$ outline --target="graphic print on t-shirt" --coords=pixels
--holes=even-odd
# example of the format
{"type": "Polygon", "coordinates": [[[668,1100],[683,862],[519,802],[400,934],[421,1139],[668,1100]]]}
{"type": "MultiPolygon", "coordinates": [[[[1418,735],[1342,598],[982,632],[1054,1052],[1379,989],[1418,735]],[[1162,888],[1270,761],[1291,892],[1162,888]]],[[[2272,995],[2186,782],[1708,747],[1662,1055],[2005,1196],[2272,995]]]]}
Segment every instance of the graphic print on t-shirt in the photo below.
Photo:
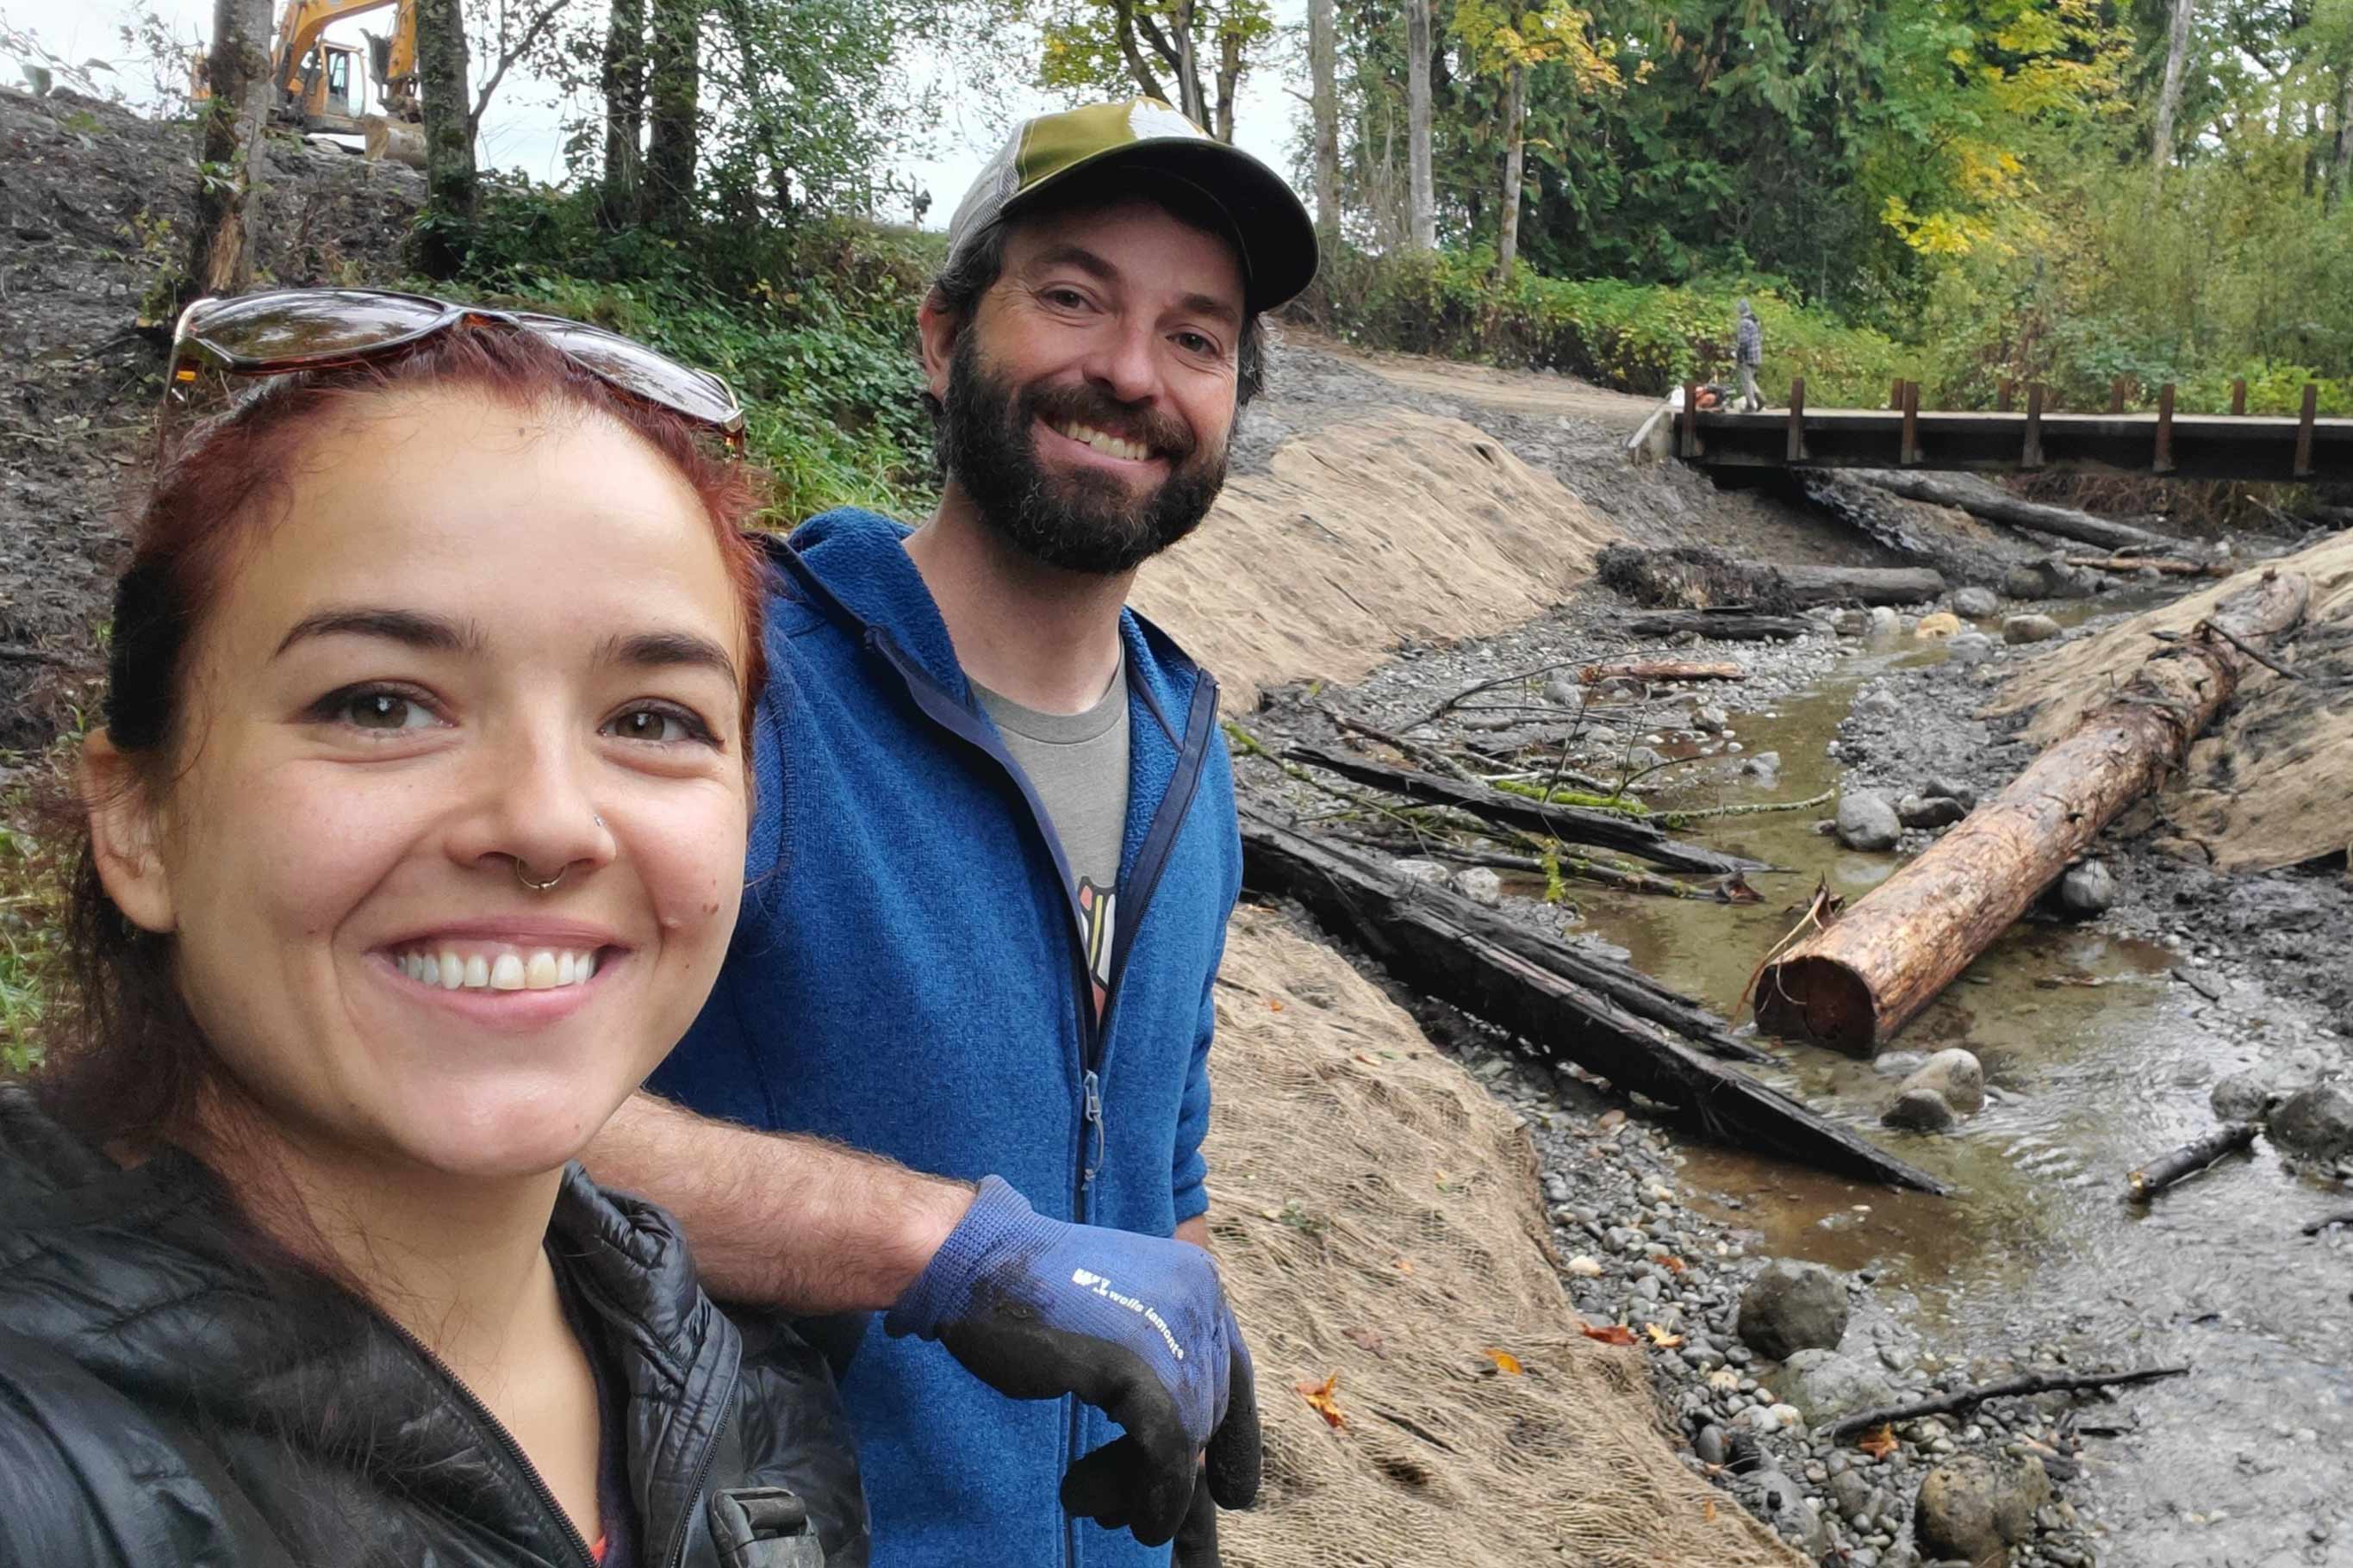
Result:
{"type": "Polygon", "coordinates": [[[1091,879],[1082,878],[1079,880],[1077,900],[1083,923],[1082,934],[1084,942],[1095,1009],[1100,1020],[1107,996],[1110,960],[1115,926],[1116,890],[1099,888],[1091,879]]]}

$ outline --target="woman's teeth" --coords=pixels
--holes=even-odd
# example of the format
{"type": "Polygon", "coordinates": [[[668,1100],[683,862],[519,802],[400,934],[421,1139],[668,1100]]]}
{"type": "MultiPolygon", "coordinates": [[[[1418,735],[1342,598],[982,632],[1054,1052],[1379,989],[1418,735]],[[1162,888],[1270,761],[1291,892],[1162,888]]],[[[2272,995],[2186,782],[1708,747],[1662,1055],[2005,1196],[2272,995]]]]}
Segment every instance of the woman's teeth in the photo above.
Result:
{"type": "Polygon", "coordinates": [[[1141,461],[1150,457],[1150,449],[1145,446],[1123,439],[1083,424],[1054,425],[1058,434],[1110,456],[1130,461],[1141,461]]]}
{"type": "Polygon", "coordinates": [[[596,972],[596,951],[517,950],[464,952],[444,949],[397,953],[393,962],[410,979],[448,990],[544,990],[586,983],[596,972]]]}

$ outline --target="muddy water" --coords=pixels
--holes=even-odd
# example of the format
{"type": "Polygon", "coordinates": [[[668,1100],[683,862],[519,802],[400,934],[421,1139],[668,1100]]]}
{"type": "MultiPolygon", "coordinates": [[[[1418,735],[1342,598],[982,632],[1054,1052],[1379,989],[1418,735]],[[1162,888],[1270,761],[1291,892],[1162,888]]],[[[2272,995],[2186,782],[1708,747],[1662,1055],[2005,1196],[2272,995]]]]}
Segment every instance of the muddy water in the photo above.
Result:
{"type": "MultiPolygon", "coordinates": [[[[1873,1135],[1958,1189],[1946,1200],[1887,1192],[1710,1146],[1689,1148],[1685,1178],[1768,1253],[1877,1271],[1869,1313],[1894,1317],[1918,1336],[1926,1364],[2001,1366],[2057,1349],[2077,1366],[2192,1363],[2194,1374],[2089,1408],[2084,1426],[2122,1431],[2088,1441],[2085,1457],[2113,1563],[2134,1564],[2353,1564],[2353,1245],[2301,1237],[2298,1226],[2344,1202],[2282,1170],[2267,1145],[2142,1207],[2122,1197],[2129,1168],[2211,1128],[2207,1099],[2213,1079],[2250,1059],[2271,1026],[2262,995],[2239,989],[2211,1009],[2168,972],[2185,961],[2163,947],[2031,921],[2012,929],[1897,1040],[1905,1051],[1964,1045],[1984,1060],[1993,1100],[1957,1135],[1918,1136],[1873,1127],[1873,1135]]],[[[1641,968],[1732,1015],[1751,973],[1821,876],[1852,901],[1894,868],[1894,857],[1858,855],[1815,833],[1810,811],[1710,823],[1704,838],[1791,870],[1757,880],[1764,904],[1728,906],[1617,896],[1578,885],[1586,928],[1627,949],[1641,968]]],[[[1895,645],[1857,656],[1821,690],[1734,720],[1745,751],[1778,750],[1784,763],[1776,799],[1798,799],[1836,785],[1841,767],[1824,752],[1861,682],[1897,662],[1942,655],[1895,645]]],[[[1767,1078],[1829,1111],[1874,1124],[1895,1083],[1866,1063],[1810,1047],[1791,1047],[1767,1078]]],[[[1698,786],[1683,805],[1757,796],[1721,784],[1698,786]]],[[[1869,1343],[1859,1323],[1849,1350],[1869,1343]]]]}

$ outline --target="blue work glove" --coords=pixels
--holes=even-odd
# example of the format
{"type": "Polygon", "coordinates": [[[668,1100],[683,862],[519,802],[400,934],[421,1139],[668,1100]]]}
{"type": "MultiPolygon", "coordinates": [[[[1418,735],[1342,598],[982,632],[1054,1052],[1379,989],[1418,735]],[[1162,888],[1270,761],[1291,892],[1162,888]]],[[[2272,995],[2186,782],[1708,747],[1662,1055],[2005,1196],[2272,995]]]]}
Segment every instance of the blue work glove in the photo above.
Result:
{"type": "Polygon", "coordinates": [[[1261,1435],[1250,1359],[1208,1253],[1186,1242],[1046,1219],[1009,1185],[993,1175],[983,1182],[971,1209],[884,1321],[886,1332],[937,1341],[987,1385],[1020,1400],[1075,1396],[1103,1410],[1125,1435],[1075,1460],[1062,1479],[1062,1506],[1109,1529],[1127,1528],[1145,1546],[1169,1542],[1188,1517],[1254,1502],[1260,1480],[1261,1435]]]}

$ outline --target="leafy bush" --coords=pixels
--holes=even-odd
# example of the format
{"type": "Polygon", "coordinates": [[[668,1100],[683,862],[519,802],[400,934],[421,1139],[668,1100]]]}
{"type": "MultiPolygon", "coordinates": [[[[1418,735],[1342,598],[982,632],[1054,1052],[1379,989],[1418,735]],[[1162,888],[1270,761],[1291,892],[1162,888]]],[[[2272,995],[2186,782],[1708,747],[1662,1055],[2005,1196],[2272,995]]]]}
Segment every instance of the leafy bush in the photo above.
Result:
{"type": "Polygon", "coordinates": [[[1705,279],[1677,286],[1549,279],[1518,265],[1507,284],[1495,283],[1493,253],[1483,248],[1377,258],[1349,252],[1332,258],[1328,289],[1334,327],[1343,338],[1360,344],[1523,368],[1558,370],[1637,395],[1661,395],[1685,380],[1731,381],[1736,300],[1749,298],[1766,336],[1760,386],[1773,402],[1786,401],[1791,377],[1804,376],[1810,404],[1874,406],[1883,404],[1892,380],[1921,375],[1922,356],[1881,333],[1847,324],[1824,310],[1793,302],[1775,280],[1705,279]]]}

